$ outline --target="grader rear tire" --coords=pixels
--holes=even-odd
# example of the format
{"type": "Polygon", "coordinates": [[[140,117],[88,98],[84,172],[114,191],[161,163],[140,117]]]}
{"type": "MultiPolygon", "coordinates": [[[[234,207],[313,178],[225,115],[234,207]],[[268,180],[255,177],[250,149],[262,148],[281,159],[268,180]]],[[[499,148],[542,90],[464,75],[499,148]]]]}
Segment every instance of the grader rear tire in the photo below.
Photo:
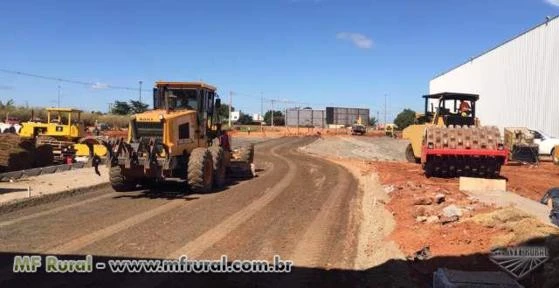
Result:
{"type": "Polygon", "coordinates": [[[208,149],[212,155],[213,167],[213,173],[214,173],[213,177],[215,187],[220,188],[225,185],[226,169],[225,165],[224,152],[222,148],[217,146],[213,146],[208,149]]]}
{"type": "Polygon", "coordinates": [[[129,179],[123,175],[121,167],[117,165],[110,168],[109,175],[109,179],[112,186],[115,191],[120,192],[132,191],[136,186],[136,181],[129,179]]]}
{"type": "Polygon", "coordinates": [[[213,165],[212,156],[209,150],[205,148],[195,148],[189,156],[187,172],[187,182],[189,187],[192,192],[199,193],[207,193],[212,190],[213,182],[213,165]]]}

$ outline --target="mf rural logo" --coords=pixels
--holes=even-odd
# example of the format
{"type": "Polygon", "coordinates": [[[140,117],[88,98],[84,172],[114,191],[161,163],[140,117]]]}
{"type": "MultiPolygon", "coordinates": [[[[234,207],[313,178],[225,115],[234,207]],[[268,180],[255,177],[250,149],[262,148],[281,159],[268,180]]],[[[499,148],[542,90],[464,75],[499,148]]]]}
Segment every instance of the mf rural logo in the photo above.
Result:
{"type": "Polygon", "coordinates": [[[490,256],[490,260],[506,271],[518,280],[525,276],[548,260],[549,256],[549,250],[545,247],[512,247],[508,248],[497,248],[492,250],[490,256]]]}

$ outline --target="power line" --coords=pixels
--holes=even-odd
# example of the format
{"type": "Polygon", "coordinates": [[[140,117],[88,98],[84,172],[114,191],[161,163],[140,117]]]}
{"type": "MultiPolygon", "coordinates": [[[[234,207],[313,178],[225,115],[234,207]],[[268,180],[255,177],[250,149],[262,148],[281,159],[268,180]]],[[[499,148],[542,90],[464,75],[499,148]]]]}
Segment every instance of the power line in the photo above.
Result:
{"type": "Polygon", "coordinates": [[[32,73],[17,71],[6,69],[0,68],[0,72],[8,74],[18,75],[47,80],[67,83],[85,86],[92,87],[100,86],[100,88],[107,89],[122,90],[137,91],[137,88],[122,86],[111,85],[107,84],[102,84],[98,82],[79,81],[79,80],[68,79],[50,76],[41,75],[32,73]]]}

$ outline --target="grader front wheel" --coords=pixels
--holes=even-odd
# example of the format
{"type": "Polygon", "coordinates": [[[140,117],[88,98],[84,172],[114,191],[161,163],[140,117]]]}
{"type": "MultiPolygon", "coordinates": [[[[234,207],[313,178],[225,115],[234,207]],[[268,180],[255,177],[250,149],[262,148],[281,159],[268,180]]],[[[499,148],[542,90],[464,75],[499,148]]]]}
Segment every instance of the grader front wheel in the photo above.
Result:
{"type": "Polygon", "coordinates": [[[187,172],[187,182],[189,187],[192,192],[201,193],[206,193],[212,191],[213,181],[213,165],[212,156],[209,150],[205,148],[195,148],[189,156],[187,172]]]}
{"type": "Polygon", "coordinates": [[[120,166],[114,166],[110,168],[109,174],[109,178],[111,185],[115,191],[119,192],[123,192],[130,191],[136,188],[137,183],[133,180],[128,178],[124,175],[123,176],[122,170],[120,166]]]}

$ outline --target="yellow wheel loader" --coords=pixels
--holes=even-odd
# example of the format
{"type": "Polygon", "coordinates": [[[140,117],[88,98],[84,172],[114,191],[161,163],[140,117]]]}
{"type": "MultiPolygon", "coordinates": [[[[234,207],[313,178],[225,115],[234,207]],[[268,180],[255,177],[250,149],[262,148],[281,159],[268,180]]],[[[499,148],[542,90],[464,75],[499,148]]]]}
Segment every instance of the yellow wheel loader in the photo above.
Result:
{"type": "Polygon", "coordinates": [[[403,138],[410,141],[405,153],[409,162],[421,163],[426,176],[448,177],[467,176],[492,178],[499,176],[501,166],[507,163],[508,152],[504,145],[498,128],[493,126],[480,126],[479,119],[476,118],[476,102],[480,96],[475,94],[455,93],[447,92],[422,96],[425,100],[425,114],[418,116],[415,124],[409,126],[403,130],[403,138]]]}
{"type": "MultiPolygon", "coordinates": [[[[221,131],[217,112],[221,104],[215,87],[201,82],[156,82],[153,95],[154,109],[131,116],[128,139],[120,139],[115,143],[108,143],[109,154],[110,182],[115,191],[127,191],[135,189],[139,185],[156,183],[169,178],[184,178],[192,192],[208,192],[214,187],[223,186],[226,172],[233,166],[235,159],[231,159],[231,152],[227,135],[221,131]],[[218,137],[220,144],[215,143],[218,137]]],[[[249,161],[235,161],[248,165],[252,164],[253,146],[240,151],[240,157],[249,161]]]]}

